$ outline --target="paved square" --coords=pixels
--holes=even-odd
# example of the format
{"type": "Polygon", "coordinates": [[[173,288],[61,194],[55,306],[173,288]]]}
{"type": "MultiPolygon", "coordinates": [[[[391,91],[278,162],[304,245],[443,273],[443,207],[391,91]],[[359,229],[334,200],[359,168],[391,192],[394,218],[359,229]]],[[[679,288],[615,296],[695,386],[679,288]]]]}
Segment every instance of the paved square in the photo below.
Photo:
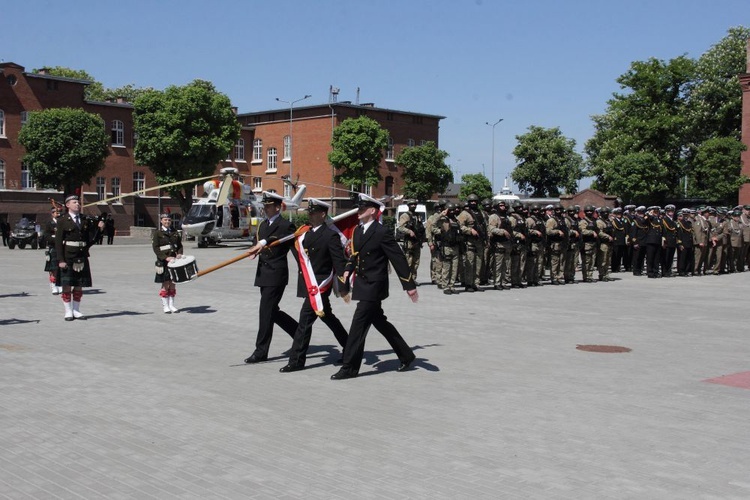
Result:
{"type": "MultiPolygon", "coordinates": [[[[433,286],[420,286],[420,303],[412,304],[394,281],[384,309],[419,357],[414,370],[397,374],[398,360],[378,332],[369,334],[361,377],[354,380],[331,382],[339,349],[325,325],[316,322],[306,371],[280,374],[291,339],[277,329],[268,362],[248,367],[241,362],[254,348],[259,293],[252,285],[256,261],[245,260],[179,287],[176,302],[182,314],[163,315],[154,279],[151,245],[121,239],[115,245],[92,248],[93,289],[87,289],[81,306],[89,321],[64,322],[61,299],[49,294],[41,251],[0,248],[0,498],[128,499],[217,498],[421,499],[426,498],[676,498],[750,498],[750,391],[704,381],[750,370],[747,294],[750,273],[716,277],[650,280],[617,273],[618,281],[445,296],[433,286]],[[623,353],[583,352],[577,345],[611,345],[631,348],[623,353]]],[[[241,248],[197,249],[186,245],[202,269],[237,255],[241,248]]],[[[300,306],[292,279],[281,308],[296,317],[300,306]]],[[[333,309],[348,327],[355,306],[336,299],[333,309]]],[[[428,262],[423,256],[420,278],[426,281],[428,262]]]]}

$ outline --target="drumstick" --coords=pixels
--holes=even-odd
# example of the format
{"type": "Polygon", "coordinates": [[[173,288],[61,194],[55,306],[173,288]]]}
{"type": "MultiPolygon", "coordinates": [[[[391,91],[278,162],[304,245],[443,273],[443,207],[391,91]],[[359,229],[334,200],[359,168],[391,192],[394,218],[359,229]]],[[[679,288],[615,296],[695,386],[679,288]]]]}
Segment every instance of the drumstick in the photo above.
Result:
{"type": "MultiPolygon", "coordinates": [[[[256,253],[247,252],[215,265],[200,271],[196,274],[196,278],[204,275],[244,259],[256,255],[256,253]]],[[[310,225],[305,225],[296,230],[295,233],[286,236],[270,243],[266,248],[270,248],[295,238],[310,230],[310,225]]]]}

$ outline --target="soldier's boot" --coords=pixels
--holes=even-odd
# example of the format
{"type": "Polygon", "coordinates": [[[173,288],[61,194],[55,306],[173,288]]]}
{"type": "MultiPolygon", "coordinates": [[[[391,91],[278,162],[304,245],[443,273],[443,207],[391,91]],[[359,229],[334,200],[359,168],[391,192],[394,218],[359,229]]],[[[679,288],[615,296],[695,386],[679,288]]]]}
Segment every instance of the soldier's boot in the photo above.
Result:
{"type": "Polygon", "coordinates": [[[81,289],[77,290],[74,290],[72,294],[72,299],[73,317],[78,320],[87,320],[86,316],[80,312],[80,304],[82,297],[83,293],[81,289]]]}
{"type": "Polygon", "coordinates": [[[64,321],[71,321],[74,319],[73,315],[73,311],[70,293],[63,293],[62,298],[65,310],[64,321]]]}
{"type": "Polygon", "coordinates": [[[176,294],[176,290],[171,290],[169,291],[168,302],[168,306],[171,313],[179,313],[179,309],[175,307],[174,303],[174,299],[176,294]]]}
{"type": "Polygon", "coordinates": [[[160,298],[162,303],[163,311],[166,314],[170,314],[171,310],[169,306],[168,297],[169,299],[167,290],[163,289],[161,289],[159,293],[160,298]]]}
{"type": "Polygon", "coordinates": [[[58,288],[54,282],[50,282],[49,285],[51,292],[53,295],[57,295],[59,292],[58,293],[58,288]]]}

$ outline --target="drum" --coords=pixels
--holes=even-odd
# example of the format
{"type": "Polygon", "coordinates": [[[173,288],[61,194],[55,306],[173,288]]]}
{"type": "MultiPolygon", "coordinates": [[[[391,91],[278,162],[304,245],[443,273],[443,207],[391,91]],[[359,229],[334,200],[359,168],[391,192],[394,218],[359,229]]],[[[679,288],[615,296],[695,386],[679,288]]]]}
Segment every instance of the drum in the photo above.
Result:
{"type": "Polygon", "coordinates": [[[168,263],[167,268],[170,278],[170,280],[176,283],[182,283],[191,281],[197,277],[198,270],[195,258],[194,256],[187,255],[183,255],[180,259],[175,259],[168,263]]]}

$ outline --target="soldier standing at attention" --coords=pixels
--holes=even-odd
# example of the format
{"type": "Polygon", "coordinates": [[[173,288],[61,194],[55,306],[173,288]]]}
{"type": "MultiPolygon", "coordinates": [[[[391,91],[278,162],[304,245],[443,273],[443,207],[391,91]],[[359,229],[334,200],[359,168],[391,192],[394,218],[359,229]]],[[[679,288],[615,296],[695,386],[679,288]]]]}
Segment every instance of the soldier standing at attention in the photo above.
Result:
{"type": "Polygon", "coordinates": [[[526,219],[526,224],[528,232],[528,240],[526,270],[527,286],[540,286],[541,275],[540,267],[543,271],[544,261],[545,231],[546,231],[544,223],[541,218],[540,209],[539,205],[535,204],[531,206],[530,214],[526,219]]]}
{"type": "Polygon", "coordinates": [[[661,252],[663,242],[662,223],[660,215],[660,207],[656,206],[652,206],[647,209],[646,220],[649,227],[644,242],[646,249],[646,262],[647,276],[650,278],[660,278],[661,252]]]}
{"type": "Polygon", "coordinates": [[[598,230],[594,217],[594,208],[591,204],[584,207],[584,216],[579,222],[579,231],[581,235],[583,244],[582,252],[583,258],[581,265],[582,271],[582,281],[589,283],[594,282],[593,275],[597,249],[599,241],[598,230]]]}
{"type": "Polygon", "coordinates": [[[492,281],[495,290],[503,290],[506,282],[510,273],[511,255],[514,236],[513,220],[508,215],[506,202],[502,200],[496,201],[496,211],[489,216],[488,225],[489,242],[492,247],[490,252],[493,257],[492,281]]]}
{"type": "Polygon", "coordinates": [[[483,243],[484,250],[482,254],[481,263],[481,267],[479,273],[479,285],[487,285],[491,274],[494,268],[494,264],[492,261],[492,251],[489,239],[489,235],[487,229],[489,218],[492,212],[492,201],[489,199],[483,199],[481,202],[481,207],[478,212],[481,217],[482,224],[485,236],[483,243]]]}
{"type": "Polygon", "coordinates": [[[633,218],[633,224],[631,230],[631,237],[633,257],[632,264],[632,268],[634,276],[641,276],[646,256],[646,251],[645,240],[650,228],[648,221],[645,214],[646,210],[646,206],[640,206],[635,209],[635,214],[633,218]]]}
{"type": "Polygon", "coordinates": [[[739,270],[740,272],[744,271],[745,267],[750,265],[750,205],[744,205],[742,208],[742,214],[740,218],[740,222],[743,232],[743,241],[741,261],[742,265],[739,270]]]}
{"type": "Polygon", "coordinates": [[[613,281],[610,275],[612,254],[614,241],[614,227],[610,219],[609,208],[603,206],[600,210],[600,216],[596,221],[599,237],[599,244],[597,250],[596,262],[598,273],[598,278],[600,282],[604,282],[613,281]]]}
{"type": "Polygon", "coordinates": [[[725,233],[730,241],[728,246],[731,250],[727,258],[728,264],[728,272],[740,272],[742,265],[742,246],[743,242],[742,225],[740,219],[742,214],[741,210],[738,209],[731,211],[729,220],[725,224],[725,233]]]}
{"type": "Polygon", "coordinates": [[[662,228],[664,240],[661,263],[662,267],[662,275],[666,277],[672,277],[672,270],[677,243],[677,223],[674,217],[676,207],[670,204],[665,207],[665,214],[662,218],[662,228]]]}
{"type": "Polygon", "coordinates": [[[431,259],[430,274],[432,283],[437,285],[441,290],[445,285],[442,281],[442,257],[440,249],[441,244],[440,237],[440,228],[436,227],[437,223],[446,207],[446,200],[438,200],[435,205],[435,212],[429,217],[425,223],[425,231],[426,239],[430,252],[431,259]]]}
{"type": "Polygon", "coordinates": [[[80,214],[80,202],[78,196],[73,195],[66,198],[65,203],[68,213],[58,219],[57,231],[55,237],[55,249],[59,260],[58,265],[60,279],[57,283],[63,287],[61,295],[65,308],[64,321],[81,320],[88,319],[79,311],[83,293],[82,287],[92,287],[92,279],[89,260],[89,249],[95,242],[104,226],[103,220],[97,223],[94,219],[80,214]]]}
{"type": "Polygon", "coordinates": [[[612,250],[612,259],[611,272],[620,272],[625,259],[627,244],[627,228],[626,223],[623,219],[622,215],[623,209],[618,207],[612,210],[612,216],[610,220],[614,234],[614,242],[612,250]]]}
{"type": "Polygon", "coordinates": [[[332,381],[353,378],[358,375],[364,352],[365,338],[372,325],[381,333],[393,348],[400,362],[397,372],[406,371],[415,359],[415,355],[398,331],[387,319],[382,308],[382,302],[389,295],[388,262],[392,266],[403,288],[413,302],[417,302],[418,296],[415,284],[404,255],[389,230],[377,221],[377,217],[384,205],[370,197],[359,193],[358,216],[360,224],[353,233],[351,244],[351,256],[346,268],[344,279],[348,278],[351,274],[355,275],[352,288],[352,299],[358,302],[354,313],[344,354],[343,364],[340,370],[331,377],[332,381]]]}
{"type": "Polygon", "coordinates": [[[287,259],[287,254],[293,244],[293,240],[279,245],[268,246],[272,243],[286,236],[294,234],[295,226],[281,216],[283,198],[276,193],[264,191],[262,201],[266,218],[258,227],[257,237],[258,243],[249,250],[252,255],[259,255],[254,285],[260,288],[259,320],[255,352],[243,361],[250,364],[266,361],[272,338],[274,324],[277,324],[293,338],[298,326],[297,321],[280,309],[279,305],[288,281],[289,273],[287,259]]]}
{"type": "Polygon", "coordinates": [[[524,206],[519,200],[513,203],[513,211],[511,214],[513,221],[514,232],[513,245],[511,255],[511,288],[525,288],[524,280],[524,276],[527,254],[527,228],[524,213],[524,206]]]}
{"type": "Polygon", "coordinates": [[[462,237],[457,219],[459,208],[456,204],[450,203],[442,213],[435,225],[440,231],[442,270],[441,282],[443,286],[443,293],[448,295],[458,293],[455,289],[455,284],[458,278],[458,272],[460,260],[460,241],[462,237]]]}
{"type": "Polygon", "coordinates": [[[712,208],[709,211],[710,215],[709,220],[711,227],[710,233],[711,245],[707,261],[707,265],[711,267],[711,275],[718,275],[722,272],[723,262],[725,257],[724,252],[724,232],[725,222],[720,210],[712,208]]]}
{"type": "Polygon", "coordinates": [[[467,198],[464,210],[460,212],[457,218],[459,225],[460,231],[463,237],[463,273],[462,282],[467,292],[480,291],[479,286],[479,273],[481,266],[481,260],[483,253],[483,244],[484,236],[481,225],[481,221],[478,220],[478,197],[474,194],[470,194],[467,198]]]}
{"type": "Polygon", "coordinates": [[[564,285],[564,261],[567,249],[568,232],[568,228],[563,217],[563,211],[562,206],[548,205],[546,208],[547,218],[545,225],[546,234],[550,256],[550,272],[551,284],[556,285],[564,285]]]}
{"type": "Polygon", "coordinates": [[[690,212],[688,209],[683,209],[677,213],[677,267],[679,276],[687,277],[693,274],[693,263],[694,259],[693,250],[693,230],[690,212]]]}
{"type": "Polygon", "coordinates": [[[698,276],[705,275],[708,265],[708,255],[711,244],[710,233],[710,223],[707,218],[709,211],[709,207],[700,207],[693,222],[694,264],[693,276],[698,276]]]}
{"type": "Polygon", "coordinates": [[[167,270],[168,263],[180,258],[183,250],[180,233],[172,228],[172,220],[169,213],[164,213],[160,215],[160,226],[154,233],[152,239],[152,248],[157,258],[155,266],[156,273],[154,282],[162,284],[159,294],[162,304],[163,312],[167,314],[180,312],[174,305],[174,298],[176,295],[176,287],[167,270]]]}
{"type": "Polygon", "coordinates": [[[416,211],[417,205],[417,200],[407,200],[408,210],[401,215],[397,224],[396,231],[403,237],[404,243],[404,252],[412,275],[416,284],[417,273],[420,261],[422,244],[425,238],[425,228],[416,211]]]}
{"type": "Polygon", "coordinates": [[[59,286],[59,263],[55,246],[55,236],[57,228],[57,220],[60,215],[60,209],[56,206],[50,209],[51,219],[46,223],[44,231],[44,240],[47,246],[44,271],[48,272],[50,290],[53,295],[59,295],[62,291],[62,286],[59,286]]]}
{"type": "Polygon", "coordinates": [[[579,213],[575,206],[571,206],[566,209],[564,218],[568,229],[568,243],[566,252],[564,274],[564,279],[565,283],[575,283],[575,275],[580,256],[580,251],[581,239],[579,229],[579,213]]]}

